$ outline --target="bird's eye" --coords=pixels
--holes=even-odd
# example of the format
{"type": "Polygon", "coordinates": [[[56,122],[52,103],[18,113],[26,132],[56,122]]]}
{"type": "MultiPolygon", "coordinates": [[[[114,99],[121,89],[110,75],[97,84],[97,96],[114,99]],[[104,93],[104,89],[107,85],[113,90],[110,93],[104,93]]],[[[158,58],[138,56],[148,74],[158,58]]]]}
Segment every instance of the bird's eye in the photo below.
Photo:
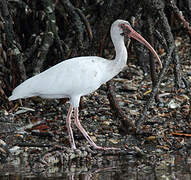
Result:
{"type": "Polygon", "coordinates": [[[131,31],[128,27],[127,25],[123,24],[119,24],[119,26],[123,31],[120,35],[124,36],[128,36],[131,32],[131,31]]]}
{"type": "Polygon", "coordinates": [[[119,24],[119,26],[123,31],[125,29],[125,25],[123,24],[119,24]]]}

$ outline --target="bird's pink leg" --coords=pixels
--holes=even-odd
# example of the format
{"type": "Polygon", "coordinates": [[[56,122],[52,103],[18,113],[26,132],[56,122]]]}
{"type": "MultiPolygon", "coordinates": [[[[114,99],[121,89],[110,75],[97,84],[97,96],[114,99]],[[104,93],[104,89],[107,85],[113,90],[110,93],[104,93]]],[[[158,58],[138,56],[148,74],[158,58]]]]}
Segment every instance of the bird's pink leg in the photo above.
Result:
{"type": "Polygon", "coordinates": [[[119,148],[109,147],[105,147],[97,146],[91,138],[86,131],[82,126],[79,120],[78,115],[78,108],[74,108],[75,123],[75,124],[77,127],[81,132],[90,144],[92,146],[96,149],[105,150],[120,150],[119,148]]]}
{"type": "Polygon", "coordinates": [[[71,126],[71,117],[73,109],[73,108],[70,104],[70,106],[67,116],[66,120],[66,124],[68,131],[69,139],[71,146],[72,149],[76,149],[75,140],[74,142],[73,132],[71,126]]]}

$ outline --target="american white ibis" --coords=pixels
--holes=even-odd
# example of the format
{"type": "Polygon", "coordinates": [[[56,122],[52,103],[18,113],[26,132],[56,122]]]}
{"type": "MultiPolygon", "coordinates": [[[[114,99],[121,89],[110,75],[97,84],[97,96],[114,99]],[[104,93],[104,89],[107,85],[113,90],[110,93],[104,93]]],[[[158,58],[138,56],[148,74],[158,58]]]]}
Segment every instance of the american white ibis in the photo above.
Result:
{"type": "Polygon", "coordinates": [[[78,117],[78,109],[81,96],[86,95],[97,90],[100,86],[108,81],[118,74],[125,66],[127,61],[127,52],[126,47],[124,41],[124,35],[128,36],[129,38],[133,38],[144,44],[154,54],[158,61],[160,66],[162,66],[160,59],[155,51],[151,46],[142,36],[132,29],[128,21],[121,20],[117,20],[112,24],[110,33],[116,51],[116,55],[114,60],[108,60],[101,57],[93,56],[85,56],[72,58],[62,62],[33,77],[32,77],[25,81],[14,89],[12,94],[9,98],[10,101],[22,98],[26,98],[34,96],[39,96],[43,98],[70,98],[70,107],[67,116],[66,120],[71,148],[76,149],[71,126],[71,115],[74,108],[74,122],[77,127],[81,132],[90,144],[96,149],[108,150],[109,149],[118,149],[111,147],[102,147],[95,144],[81,124],[78,117]]]}

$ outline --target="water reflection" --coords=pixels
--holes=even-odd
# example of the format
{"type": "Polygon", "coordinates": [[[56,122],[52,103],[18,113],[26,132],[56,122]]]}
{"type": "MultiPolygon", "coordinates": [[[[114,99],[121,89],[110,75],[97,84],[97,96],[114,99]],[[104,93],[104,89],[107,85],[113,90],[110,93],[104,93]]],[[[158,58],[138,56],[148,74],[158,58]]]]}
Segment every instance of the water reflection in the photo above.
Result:
{"type": "Polygon", "coordinates": [[[104,162],[100,162],[96,164],[75,164],[73,163],[69,165],[56,166],[48,167],[43,169],[33,170],[28,167],[24,166],[15,167],[13,164],[0,164],[0,180],[15,179],[31,179],[35,180],[52,179],[56,180],[61,179],[74,180],[78,179],[79,180],[123,180],[134,179],[138,180],[167,179],[174,179],[191,180],[191,157],[186,158],[182,156],[169,156],[163,155],[158,161],[154,162],[146,160],[129,157],[122,157],[117,160],[115,158],[111,157],[104,162]]]}

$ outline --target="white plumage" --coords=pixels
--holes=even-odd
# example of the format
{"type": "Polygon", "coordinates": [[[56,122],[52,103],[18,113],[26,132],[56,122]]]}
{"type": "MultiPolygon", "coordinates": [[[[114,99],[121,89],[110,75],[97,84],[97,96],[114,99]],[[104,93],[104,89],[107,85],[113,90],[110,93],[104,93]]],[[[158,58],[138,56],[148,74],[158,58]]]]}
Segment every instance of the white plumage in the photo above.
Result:
{"type": "Polygon", "coordinates": [[[94,56],[88,56],[72,58],[62,62],[33,77],[32,77],[25,81],[14,89],[12,94],[9,98],[10,101],[22,98],[26,98],[34,96],[39,96],[43,98],[60,98],[69,97],[71,105],[66,120],[71,146],[74,150],[76,148],[71,127],[71,115],[74,107],[75,124],[83,134],[92,146],[97,149],[117,149],[115,148],[107,148],[99,146],[95,144],[87,133],[82,127],[78,118],[78,109],[80,98],[81,96],[86,95],[96,90],[103,84],[115,76],[123,69],[126,64],[127,58],[127,51],[124,42],[124,35],[126,35],[130,38],[131,36],[147,46],[154,54],[161,65],[160,59],[152,47],[140,35],[133,30],[128,22],[123,20],[117,20],[112,24],[111,31],[111,36],[116,52],[116,56],[114,60],[108,60],[100,57],[94,56]]]}
{"type": "Polygon", "coordinates": [[[25,81],[17,87],[14,90],[12,94],[9,98],[9,100],[13,100],[22,98],[26,98],[34,96],[39,96],[45,98],[59,98],[70,97],[71,103],[74,107],[78,107],[79,103],[79,97],[88,94],[94,91],[100,87],[100,85],[106,82],[111,79],[112,73],[107,75],[102,73],[109,71],[109,67],[106,61],[109,61],[99,57],[93,56],[91,57],[78,57],[67,60],[60,63],[33,77],[32,77],[25,81]]]}

